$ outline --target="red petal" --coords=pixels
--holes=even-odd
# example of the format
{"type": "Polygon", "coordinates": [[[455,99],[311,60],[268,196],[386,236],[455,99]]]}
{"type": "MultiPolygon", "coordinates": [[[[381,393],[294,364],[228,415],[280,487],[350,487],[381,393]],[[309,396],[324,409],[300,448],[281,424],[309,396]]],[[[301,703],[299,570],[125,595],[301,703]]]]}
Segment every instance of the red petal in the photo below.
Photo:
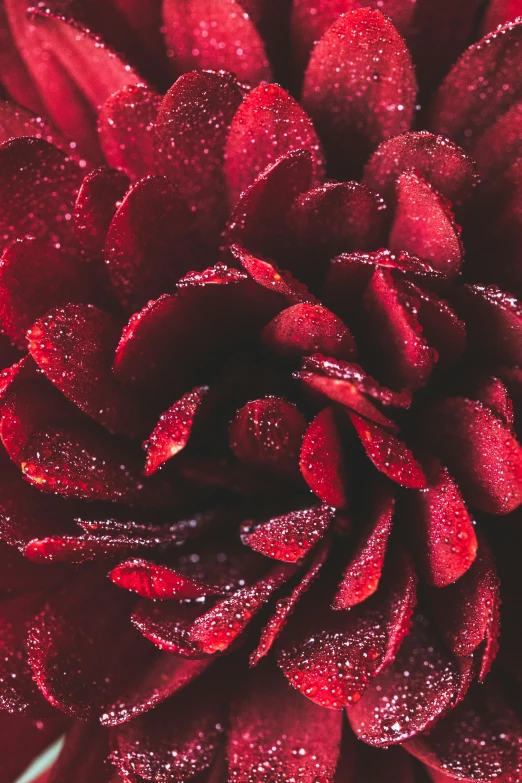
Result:
{"type": "Polygon", "coordinates": [[[154,91],[142,85],[130,84],[109,97],[101,107],[98,117],[98,131],[100,135],[100,142],[105,156],[110,166],[120,169],[132,179],[140,179],[155,172],[154,152],[154,126],[162,98],[154,91]]]}
{"type": "Polygon", "coordinates": [[[491,33],[483,39],[466,50],[454,66],[438,90],[431,108],[431,126],[438,133],[449,136],[466,148],[472,144],[477,133],[483,132],[499,115],[503,110],[508,109],[520,90],[522,24],[518,22],[505,25],[502,30],[491,33]],[[483,99],[483,89],[487,84],[488,100],[483,99]]]}
{"type": "Polygon", "coordinates": [[[454,203],[459,205],[470,197],[478,181],[474,162],[461,148],[442,136],[436,136],[426,131],[418,131],[405,133],[388,140],[379,147],[366,165],[364,172],[364,183],[383,196],[388,204],[395,204],[395,185],[397,180],[404,172],[413,171],[433,186],[435,190],[454,203]]]}
{"type": "Polygon", "coordinates": [[[378,11],[364,8],[341,17],[328,30],[313,51],[305,76],[302,99],[304,107],[316,124],[329,154],[336,163],[335,169],[344,172],[357,171],[370,152],[384,140],[408,130],[413,119],[417,86],[411,61],[406,45],[389,20],[378,11]]]}
{"type": "Polygon", "coordinates": [[[105,251],[105,257],[111,281],[123,306],[132,312],[143,306],[148,300],[174,290],[180,278],[193,267],[193,261],[189,233],[191,219],[189,209],[173,184],[164,177],[156,176],[141,180],[130,189],[112,219],[107,236],[105,251]]]}
{"type": "Polygon", "coordinates": [[[73,301],[84,301],[90,297],[92,288],[86,267],[76,258],[53,246],[36,239],[24,239],[5,248],[0,264],[0,321],[3,331],[12,341],[22,349],[26,347],[26,332],[36,319],[52,308],[73,301]]]}
{"type": "Polygon", "coordinates": [[[496,286],[466,285],[460,290],[458,298],[459,308],[466,320],[469,338],[478,353],[498,363],[515,364],[522,364],[522,303],[496,286]]]}
{"type": "Polygon", "coordinates": [[[144,545],[141,541],[134,542],[125,536],[101,536],[77,535],[75,536],[52,536],[45,538],[31,540],[24,549],[25,556],[34,563],[65,563],[78,564],[93,560],[112,559],[127,556],[144,545]]]}
{"type": "Polygon", "coordinates": [[[342,727],[342,715],[334,711],[326,712],[309,701],[305,700],[285,683],[280,674],[273,670],[258,671],[251,675],[239,698],[232,704],[231,723],[227,749],[230,779],[238,783],[271,783],[276,780],[287,781],[295,780],[301,783],[315,783],[318,779],[325,783],[330,783],[333,779],[339,751],[342,727]]]}
{"type": "Polygon", "coordinates": [[[427,486],[427,481],[424,471],[409,448],[400,440],[380,426],[362,418],[355,413],[349,412],[350,419],[355,428],[367,455],[377,469],[393,481],[405,487],[412,489],[421,489],[427,486]]]}
{"type": "Polygon", "coordinates": [[[69,219],[73,209],[75,198],[83,176],[80,168],[55,147],[44,140],[32,138],[19,138],[0,145],[0,198],[1,204],[0,235],[5,243],[28,236],[44,238],[54,245],[69,245],[72,238],[72,226],[69,219]]]}
{"type": "Polygon", "coordinates": [[[114,377],[110,365],[118,339],[119,331],[117,324],[110,316],[93,306],[72,304],[52,310],[34,324],[27,333],[29,351],[42,372],[67,398],[87,414],[110,430],[131,437],[139,437],[146,431],[148,416],[139,403],[123,392],[114,377]]]}
{"type": "Polygon", "coordinates": [[[268,557],[286,562],[296,562],[306,555],[318,542],[323,536],[333,517],[333,510],[327,506],[319,506],[301,511],[293,511],[282,516],[273,518],[255,527],[250,523],[245,523],[241,536],[243,543],[258,552],[268,557]]]}
{"type": "Polygon", "coordinates": [[[230,203],[235,204],[243,192],[247,190],[264,170],[282,156],[297,150],[307,150],[312,154],[313,168],[313,182],[322,180],[324,161],[320,144],[312,122],[294,98],[282,88],[275,84],[258,86],[248,95],[238,109],[232,122],[226,146],[225,172],[230,203]]]}
{"type": "MultiPolygon", "coordinates": [[[[58,739],[67,727],[65,716],[55,715],[43,721],[24,718],[1,711],[0,716],[0,735],[1,739],[0,752],[3,758],[0,779],[1,783],[12,783],[18,776],[23,774],[34,759],[46,751],[51,744],[58,739]]],[[[45,783],[39,779],[37,783],[45,783]]]]}
{"type": "Polygon", "coordinates": [[[46,141],[63,150],[66,154],[73,155],[75,144],[67,142],[65,138],[43,118],[29,110],[10,101],[0,101],[0,143],[19,137],[35,137],[46,141]]]}
{"type": "Polygon", "coordinates": [[[437,460],[431,459],[426,465],[429,484],[423,490],[408,493],[404,499],[406,515],[409,522],[409,529],[416,546],[416,555],[424,577],[428,583],[440,588],[450,584],[460,578],[469,568],[474,561],[477,549],[477,541],[474,529],[474,522],[462,498],[457,485],[448,472],[437,460]]]}
{"type": "Polygon", "coordinates": [[[482,23],[482,35],[495,30],[496,28],[509,22],[514,21],[518,17],[522,16],[522,4],[521,0],[490,0],[484,17],[482,23]]]}
{"type": "Polygon", "coordinates": [[[438,359],[437,368],[450,366],[457,363],[465,351],[467,344],[466,324],[458,318],[457,313],[445,300],[440,298],[433,292],[427,291],[408,281],[401,281],[401,288],[411,309],[415,311],[424,336],[432,348],[436,351],[438,359]]]}
{"type": "MultiPolygon", "coordinates": [[[[22,10],[27,11],[27,6],[17,2],[8,2],[2,4],[0,11],[0,33],[3,45],[0,52],[0,69],[2,86],[16,102],[40,114],[43,109],[41,99],[22,54],[20,45],[14,36],[19,34],[19,21],[16,16],[21,15],[22,10]]],[[[25,21],[25,16],[22,16],[22,25],[25,21]]]]}
{"type": "Polygon", "coordinates": [[[471,396],[487,407],[500,419],[509,427],[512,428],[514,423],[514,409],[513,402],[504,383],[494,376],[483,376],[476,381],[472,386],[472,392],[471,396]]]}
{"type": "Polygon", "coordinates": [[[377,491],[372,499],[372,506],[363,531],[360,536],[354,552],[346,569],[332,604],[332,608],[337,610],[346,609],[363,602],[376,592],[382,573],[388,541],[392,528],[392,522],[395,503],[394,495],[386,484],[381,487],[377,486],[377,491]]]}
{"type": "Polygon", "coordinates": [[[226,191],[223,168],[226,142],[232,120],[242,100],[241,91],[235,79],[226,73],[194,72],[182,75],[169,90],[161,103],[154,131],[155,137],[157,168],[174,182],[192,210],[195,224],[208,243],[217,242],[219,233],[224,227],[227,214],[226,191]]]}
{"type": "Polygon", "coordinates": [[[252,255],[242,247],[232,244],[230,251],[257,284],[269,290],[287,297],[290,303],[302,302],[306,301],[311,304],[317,303],[315,297],[309,293],[306,287],[292,276],[289,272],[279,269],[275,262],[252,255]]]}
{"type": "Polygon", "coordinates": [[[459,664],[447,651],[424,617],[417,615],[411,632],[404,641],[393,663],[373,680],[361,699],[347,711],[350,722],[359,739],[377,747],[400,743],[428,730],[442,715],[450,710],[462,697],[462,689],[470,686],[469,664],[462,674],[459,664]]]}
{"type": "Polygon", "coordinates": [[[429,735],[411,740],[405,745],[407,750],[430,766],[454,778],[469,781],[489,781],[496,780],[508,783],[515,783],[520,762],[520,740],[522,728],[516,716],[500,696],[487,686],[475,686],[462,703],[436,725],[429,735]]]}
{"type": "Polygon", "coordinates": [[[133,559],[120,564],[110,572],[109,576],[111,580],[121,588],[135,592],[143,597],[155,600],[176,599],[180,600],[201,598],[210,595],[218,594],[223,591],[214,586],[210,585],[174,569],[144,559],[133,559]]]}
{"type": "MultiPolygon", "coordinates": [[[[477,168],[482,180],[489,182],[494,182],[497,176],[509,175],[509,170],[521,155],[522,149],[520,131],[522,120],[522,103],[518,100],[504,113],[499,116],[476,140],[471,151],[477,163],[477,168]]],[[[502,179],[500,183],[505,184],[502,179]]]]}
{"type": "Polygon", "coordinates": [[[323,706],[335,709],[356,703],[368,685],[370,678],[376,675],[394,659],[400,644],[408,629],[411,613],[415,603],[416,579],[410,562],[402,552],[400,558],[397,551],[393,557],[394,572],[390,571],[383,577],[382,587],[377,594],[349,612],[326,611],[323,600],[311,607],[302,603],[301,617],[292,622],[282,639],[279,664],[290,683],[311,700],[323,706]]]}
{"type": "Polygon", "coordinates": [[[397,182],[397,204],[389,241],[390,249],[395,252],[404,250],[426,260],[437,270],[450,277],[456,276],[462,263],[463,252],[458,229],[447,201],[440,196],[429,183],[412,172],[407,172],[400,176],[397,182]]]}
{"type": "Polygon", "coordinates": [[[147,455],[145,471],[145,475],[151,475],[167,461],[184,449],[189,441],[194,424],[209,387],[196,387],[171,406],[160,418],[148,441],[144,445],[147,455]]]}
{"type": "Polygon", "coordinates": [[[425,412],[421,426],[430,444],[439,454],[457,480],[465,496],[474,507],[492,514],[506,514],[518,507],[522,502],[522,449],[508,428],[489,410],[479,403],[461,397],[445,398],[425,412]]]}
{"type": "Polygon", "coordinates": [[[306,428],[306,421],[296,406],[281,398],[270,397],[249,402],[237,413],[230,426],[230,445],[238,459],[254,467],[264,468],[291,475],[298,473],[298,463],[301,444],[306,428]]]}
{"type": "Polygon", "coordinates": [[[65,568],[50,569],[38,564],[31,563],[16,547],[2,541],[0,545],[0,562],[1,566],[0,581],[0,590],[21,593],[27,593],[40,592],[48,588],[54,588],[70,574],[69,569],[65,568]]]}
{"type": "Polygon", "coordinates": [[[236,74],[239,79],[255,84],[271,80],[271,71],[262,40],[249,16],[236,0],[188,0],[181,5],[177,0],[165,0],[163,7],[165,34],[169,55],[176,70],[181,73],[194,70],[225,70],[236,74]],[[209,36],[209,27],[212,31],[209,36]]]}
{"type": "Polygon", "coordinates": [[[333,408],[324,408],[315,418],[306,431],[303,439],[300,457],[300,464],[301,472],[310,489],[324,502],[334,507],[342,508],[347,505],[346,482],[346,469],[339,431],[335,421],[333,408]]]}
{"type": "Polygon", "coordinates": [[[103,166],[96,169],[85,177],[79,191],[74,210],[74,232],[81,249],[97,258],[102,256],[109,227],[117,208],[123,199],[130,183],[128,178],[123,172],[103,166]]]}
{"type": "Polygon", "coordinates": [[[467,656],[472,654],[486,638],[488,653],[486,664],[482,666],[481,679],[485,677],[494,659],[498,647],[500,591],[500,585],[492,555],[484,539],[481,537],[479,549],[476,559],[465,575],[456,582],[443,590],[433,591],[432,601],[439,628],[449,648],[458,656],[467,656]]]}
{"type": "Polygon", "coordinates": [[[251,655],[249,660],[250,666],[256,666],[271,650],[276,640],[280,635],[298,603],[317,577],[329,554],[331,542],[328,538],[322,541],[305,575],[291,593],[277,601],[275,610],[266,624],[263,628],[258,645],[251,655]]]}
{"type": "Polygon", "coordinates": [[[277,355],[292,358],[297,358],[303,355],[318,352],[341,359],[350,359],[355,357],[356,349],[354,340],[350,332],[340,319],[324,307],[307,303],[301,303],[282,311],[265,327],[262,333],[262,340],[269,349],[277,355]]]}

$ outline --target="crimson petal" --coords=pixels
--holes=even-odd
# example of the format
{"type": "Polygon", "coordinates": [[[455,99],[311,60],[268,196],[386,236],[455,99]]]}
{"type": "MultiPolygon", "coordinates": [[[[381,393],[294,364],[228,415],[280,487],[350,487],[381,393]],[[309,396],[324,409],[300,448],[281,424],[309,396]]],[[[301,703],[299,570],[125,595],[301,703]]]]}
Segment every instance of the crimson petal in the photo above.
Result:
{"type": "Polygon", "coordinates": [[[490,0],[482,22],[482,28],[483,34],[496,30],[500,26],[515,20],[518,17],[522,16],[522,4],[521,0],[490,0]]]}
{"type": "Polygon", "coordinates": [[[127,192],[129,185],[129,178],[121,171],[102,166],[88,174],[83,181],[78,194],[73,214],[75,236],[82,250],[97,259],[102,257],[108,230],[115,212],[127,192]]]}
{"type": "Polygon", "coordinates": [[[301,472],[310,489],[325,503],[334,507],[341,508],[347,506],[346,481],[346,468],[339,431],[336,422],[333,408],[326,408],[315,417],[303,436],[300,458],[300,466],[301,472]]]}
{"type": "Polygon", "coordinates": [[[267,289],[286,297],[291,304],[306,301],[315,305],[316,299],[308,290],[305,285],[296,280],[289,272],[280,269],[273,261],[253,255],[240,246],[232,245],[230,251],[232,255],[243,267],[257,284],[267,289]]]}
{"type": "Polygon", "coordinates": [[[491,376],[483,376],[476,381],[472,386],[473,392],[472,396],[488,408],[509,427],[512,428],[514,424],[514,406],[505,383],[498,378],[491,376]]]}
{"type": "Polygon", "coordinates": [[[224,592],[217,587],[210,585],[183,573],[178,570],[143,559],[132,559],[119,564],[109,573],[109,578],[120,587],[137,593],[143,597],[155,600],[176,599],[180,600],[201,598],[224,592]]]}
{"type": "Polygon", "coordinates": [[[40,116],[25,108],[9,101],[0,101],[0,143],[19,137],[33,137],[43,139],[61,149],[67,154],[73,155],[74,145],[67,142],[56,129],[40,116]]]}
{"type": "Polygon", "coordinates": [[[342,359],[354,358],[356,351],[355,342],[349,330],[340,319],[323,306],[306,303],[300,303],[284,310],[280,313],[264,328],[261,336],[264,344],[276,355],[293,358],[297,358],[303,355],[320,352],[330,356],[342,359]]]}
{"type": "Polygon", "coordinates": [[[379,143],[409,129],[413,119],[417,86],[411,61],[406,45],[390,21],[378,11],[364,8],[342,16],[328,30],[314,49],[305,75],[302,99],[304,107],[315,122],[329,154],[344,173],[357,170],[358,166],[379,143]]]}
{"type": "Polygon", "coordinates": [[[125,536],[100,536],[82,535],[60,536],[56,535],[29,541],[24,549],[25,556],[34,563],[65,563],[78,564],[93,560],[112,559],[125,556],[146,545],[141,541],[134,541],[125,536]]]}
{"type": "Polygon", "coordinates": [[[230,780],[239,783],[271,783],[275,780],[282,781],[296,780],[300,783],[314,783],[319,779],[324,783],[330,783],[333,779],[339,751],[342,726],[342,715],[334,711],[326,712],[312,702],[303,700],[300,695],[288,686],[277,670],[268,669],[251,675],[239,698],[232,705],[230,729],[227,748],[230,780]]]}
{"type": "Polygon", "coordinates": [[[286,562],[296,562],[306,555],[318,542],[323,536],[333,516],[333,510],[327,506],[319,506],[301,511],[294,511],[279,517],[273,518],[255,527],[250,523],[245,523],[241,536],[243,543],[256,551],[268,557],[286,562]]]}
{"type": "Polygon", "coordinates": [[[169,55],[176,70],[181,73],[194,70],[225,70],[236,74],[239,79],[254,84],[271,79],[271,72],[263,42],[251,18],[236,0],[188,0],[182,4],[175,0],[165,0],[163,7],[165,34],[169,55]],[[208,28],[212,28],[212,36],[207,36],[208,28]]]}
{"type": "Polygon", "coordinates": [[[493,285],[466,285],[460,291],[458,297],[458,305],[466,320],[470,342],[480,353],[497,362],[509,364],[522,364],[522,303],[512,296],[493,285]]]}

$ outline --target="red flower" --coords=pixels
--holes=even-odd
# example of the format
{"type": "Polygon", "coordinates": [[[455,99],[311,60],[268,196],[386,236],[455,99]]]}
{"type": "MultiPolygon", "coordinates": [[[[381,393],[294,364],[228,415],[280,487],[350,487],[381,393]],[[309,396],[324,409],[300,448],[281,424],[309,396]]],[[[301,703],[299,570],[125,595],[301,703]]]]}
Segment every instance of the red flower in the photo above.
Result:
{"type": "Polygon", "coordinates": [[[1,343],[0,608],[1,783],[11,783],[40,752],[66,731],[65,747],[43,783],[169,783],[364,783],[384,780],[518,783],[522,775],[519,554],[522,489],[522,272],[522,20],[519,0],[293,0],[58,0],[27,12],[25,0],[5,0],[1,5],[1,82],[11,99],[0,106],[0,315],[1,343]]]}

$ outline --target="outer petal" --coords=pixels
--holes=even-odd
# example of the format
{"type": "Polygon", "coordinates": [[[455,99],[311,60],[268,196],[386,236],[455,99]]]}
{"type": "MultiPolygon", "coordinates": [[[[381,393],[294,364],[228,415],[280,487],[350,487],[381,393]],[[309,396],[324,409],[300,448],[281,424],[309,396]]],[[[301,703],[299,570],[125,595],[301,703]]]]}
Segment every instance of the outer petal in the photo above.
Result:
{"type": "Polygon", "coordinates": [[[339,430],[336,422],[333,408],[326,408],[315,417],[303,437],[300,459],[300,467],[302,475],[310,488],[321,500],[329,505],[340,508],[345,507],[348,501],[346,483],[346,467],[339,430]]]}
{"type": "Polygon", "coordinates": [[[288,562],[296,562],[306,555],[317,543],[323,536],[333,516],[333,510],[326,505],[300,511],[294,511],[279,517],[273,518],[256,526],[247,523],[243,526],[241,536],[243,543],[260,553],[277,560],[288,562]]]}
{"type": "Polygon", "coordinates": [[[416,84],[412,64],[405,44],[391,23],[380,12],[364,8],[343,16],[330,27],[313,51],[305,76],[302,99],[304,107],[315,122],[329,154],[335,162],[336,172],[358,171],[360,164],[377,145],[386,139],[408,130],[412,122],[415,104],[416,84]]]}

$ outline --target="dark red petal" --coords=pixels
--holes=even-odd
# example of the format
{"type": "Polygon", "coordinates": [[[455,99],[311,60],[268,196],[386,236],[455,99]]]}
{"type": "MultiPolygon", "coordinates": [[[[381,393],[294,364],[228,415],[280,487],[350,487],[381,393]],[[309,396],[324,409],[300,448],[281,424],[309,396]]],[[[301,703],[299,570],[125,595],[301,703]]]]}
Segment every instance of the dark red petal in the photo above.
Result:
{"type": "Polygon", "coordinates": [[[184,449],[190,438],[194,423],[209,387],[197,387],[186,394],[166,411],[161,416],[154,430],[144,445],[147,455],[145,470],[145,475],[151,475],[167,461],[184,449]]]}
{"type": "Polygon", "coordinates": [[[254,84],[271,79],[271,71],[262,40],[250,17],[236,0],[188,0],[182,4],[175,0],[164,0],[163,13],[168,54],[176,71],[181,72],[196,70],[225,70],[236,74],[239,79],[254,84]]]}
{"type": "Polygon", "coordinates": [[[298,358],[303,355],[320,352],[330,356],[342,359],[350,359],[355,357],[356,349],[353,337],[348,329],[340,319],[327,309],[319,305],[314,305],[307,303],[301,303],[282,311],[265,327],[262,333],[262,341],[271,351],[280,356],[292,358],[298,358]]]}
{"type": "Polygon", "coordinates": [[[349,412],[350,419],[365,450],[367,455],[377,469],[393,481],[405,487],[412,489],[421,489],[427,486],[427,480],[422,467],[416,459],[410,449],[400,440],[380,426],[362,418],[353,412],[349,412]]]}
{"type": "Polygon", "coordinates": [[[490,0],[482,22],[482,35],[495,30],[496,28],[509,22],[514,21],[518,17],[522,16],[522,4],[521,0],[490,0]]]}
{"type": "Polygon", "coordinates": [[[73,301],[84,301],[90,298],[92,287],[86,267],[75,257],[51,245],[36,239],[23,239],[5,248],[0,263],[0,322],[2,330],[17,345],[22,349],[26,347],[26,332],[36,319],[52,308],[73,301]]]}
{"type": "Polygon", "coordinates": [[[424,577],[429,584],[439,588],[450,584],[460,578],[469,568],[474,561],[477,550],[477,541],[474,529],[474,521],[468,511],[457,485],[446,468],[435,459],[430,459],[425,465],[428,484],[424,489],[408,493],[404,498],[404,512],[409,524],[409,530],[416,547],[416,556],[424,577]]]}
{"type": "Polygon", "coordinates": [[[315,418],[309,426],[303,438],[300,459],[300,466],[301,472],[310,489],[324,502],[331,506],[341,508],[346,506],[348,500],[346,492],[346,467],[342,449],[340,434],[335,420],[333,408],[324,408],[315,418]]]}
{"type": "Polygon", "coordinates": [[[522,364],[522,303],[496,286],[466,285],[460,291],[458,297],[458,306],[466,321],[470,341],[480,355],[499,363],[514,364],[522,364]]]}
{"type": "Polygon", "coordinates": [[[334,711],[326,712],[312,702],[305,700],[288,685],[277,670],[258,670],[252,674],[240,695],[232,704],[231,721],[227,751],[229,766],[229,779],[235,783],[269,783],[294,780],[300,783],[315,783],[319,779],[323,783],[330,783],[333,779],[339,752],[342,726],[342,714],[334,711]]]}
{"type": "Polygon", "coordinates": [[[241,536],[243,543],[258,552],[268,557],[286,562],[296,562],[306,555],[318,542],[323,536],[333,517],[333,510],[327,506],[319,506],[300,511],[293,511],[282,516],[273,518],[253,528],[252,523],[246,523],[241,536]]]}
{"type": "Polygon", "coordinates": [[[387,485],[378,486],[373,489],[372,505],[366,523],[340,583],[332,604],[332,608],[338,610],[347,609],[364,601],[376,592],[382,573],[388,541],[392,528],[392,523],[395,501],[393,493],[387,485]]]}
{"type": "Polygon", "coordinates": [[[30,236],[47,239],[52,244],[66,246],[71,243],[72,233],[71,217],[75,199],[83,177],[81,169],[60,150],[42,139],[28,138],[19,138],[0,145],[0,236],[4,243],[30,236]]]}
{"type": "Polygon", "coordinates": [[[436,132],[450,137],[466,148],[472,144],[477,134],[483,132],[499,115],[502,111],[510,107],[514,99],[519,97],[522,86],[520,75],[522,23],[520,21],[505,25],[501,30],[491,33],[465,51],[444,80],[437,93],[431,109],[431,126],[436,132]],[[487,89],[488,100],[483,99],[485,85],[487,89]]]}
{"type": "Polygon", "coordinates": [[[310,187],[313,173],[313,159],[310,152],[299,150],[286,154],[264,170],[250,187],[243,193],[234,207],[225,232],[225,239],[228,245],[240,244],[252,252],[270,254],[274,248],[278,249],[287,237],[289,212],[296,198],[310,187]]]}
{"type": "Polygon", "coordinates": [[[161,102],[161,96],[144,85],[130,84],[109,97],[101,107],[98,117],[98,130],[103,151],[109,165],[124,172],[133,180],[142,178],[155,172],[154,146],[154,127],[161,102]]]}
{"type": "Polygon", "coordinates": [[[411,61],[406,45],[390,21],[378,11],[364,8],[341,17],[328,30],[314,49],[305,75],[302,98],[304,107],[315,122],[329,154],[335,162],[335,171],[343,173],[360,170],[360,165],[374,148],[384,140],[408,130],[413,119],[417,86],[411,61]]]}
{"type": "Polygon", "coordinates": [[[492,376],[483,376],[472,384],[472,392],[471,396],[487,407],[511,429],[514,424],[514,409],[513,402],[506,386],[499,378],[492,376]]]}
{"type": "Polygon", "coordinates": [[[66,141],[64,137],[43,118],[31,111],[10,101],[0,101],[0,143],[19,137],[30,137],[41,138],[63,150],[66,154],[73,155],[75,145],[66,141]]]}
{"type": "Polygon", "coordinates": [[[411,632],[404,641],[395,659],[388,668],[373,680],[360,700],[347,711],[350,723],[360,740],[378,747],[400,743],[428,730],[440,717],[451,709],[463,696],[462,691],[470,685],[470,660],[462,672],[459,663],[448,652],[425,618],[418,614],[415,618],[411,632]]]}
{"type": "Polygon", "coordinates": [[[41,114],[43,110],[43,105],[37,88],[29,71],[21,50],[20,39],[16,40],[20,33],[20,17],[23,25],[27,17],[21,16],[22,10],[26,12],[27,8],[24,4],[16,1],[12,2],[2,3],[0,11],[0,33],[3,45],[0,52],[0,69],[2,86],[13,99],[22,106],[28,107],[34,112],[41,114]]]}
{"type": "Polygon", "coordinates": [[[498,650],[500,586],[493,557],[485,540],[482,537],[479,541],[479,550],[475,561],[466,574],[456,582],[443,590],[434,591],[432,595],[433,608],[439,628],[449,648],[458,656],[467,656],[472,654],[484,640],[488,639],[488,655],[487,666],[482,668],[481,679],[485,677],[498,650]]]}
{"type": "Polygon", "coordinates": [[[483,181],[494,181],[496,176],[509,172],[509,168],[521,156],[522,148],[520,130],[522,122],[522,104],[519,99],[508,110],[493,121],[482,134],[478,133],[471,149],[471,153],[476,161],[479,174],[483,181]]]}
{"type": "Polygon", "coordinates": [[[230,426],[230,445],[238,459],[252,466],[268,469],[292,475],[298,472],[299,451],[306,428],[306,421],[295,405],[281,398],[269,397],[247,403],[236,415],[230,426]]]}
{"type": "Polygon", "coordinates": [[[65,563],[78,564],[93,560],[104,560],[127,556],[134,551],[143,547],[144,543],[140,541],[135,542],[124,536],[106,536],[73,535],[69,536],[50,536],[46,538],[34,539],[28,542],[24,549],[25,556],[34,563],[65,563]]]}
{"type": "Polygon", "coordinates": [[[406,172],[400,176],[397,182],[397,203],[389,240],[389,247],[393,252],[406,251],[428,261],[437,270],[451,278],[459,273],[463,255],[463,248],[460,241],[459,230],[454,220],[450,206],[427,181],[412,172],[406,172]]]}
{"type": "Polygon", "coordinates": [[[493,692],[493,687],[475,686],[463,701],[426,736],[419,736],[405,744],[406,749],[429,766],[460,780],[483,782],[497,780],[508,783],[515,783],[520,771],[520,738],[522,734],[522,727],[514,713],[497,692],[493,692]]]}
{"type": "Polygon", "coordinates": [[[218,683],[203,677],[152,711],[140,716],[118,728],[115,732],[115,751],[113,755],[114,762],[124,770],[150,781],[176,781],[183,783],[209,767],[220,744],[220,738],[224,728],[223,724],[224,712],[218,683]]]}
{"type": "Polygon", "coordinates": [[[225,173],[230,204],[235,204],[243,192],[247,190],[265,169],[279,158],[291,152],[299,150],[307,150],[312,154],[313,168],[313,182],[319,182],[323,176],[324,159],[318,137],[310,119],[292,96],[277,84],[258,86],[249,94],[238,108],[231,125],[226,147],[225,173]]]}
{"type": "Polygon", "coordinates": [[[411,308],[416,314],[424,336],[432,348],[437,352],[438,360],[438,367],[447,367],[457,363],[465,351],[467,344],[467,337],[466,324],[459,319],[454,309],[443,299],[433,292],[424,290],[410,281],[404,280],[401,284],[401,288],[404,293],[411,308]]]}
{"type": "Polygon", "coordinates": [[[250,666],[256,666],[271,650],[276,640],[280,635],[298,603],[317,577],[329,554],[331,542],[327,537],[321,542],[313,559],[304,576],[298,584],[288,595],[278,600],[273,614],[263,628],[258,645],[249,658],[250,666]]]}
{"type": "Polygon", "coordinates": [[[3,594],[7,591],[22,593],[40,592],[48,588],[53,588],[66,578],[70,573],[69,569],[65,568],[50,569],[38,564],[31,563],[18,548],[3,541],[0,544],[0,588],[3,594]]]}
{"type": "Polygon", "coordinates": [[[64,743],[57,759],[52,766],[48,783],[68,783],[72,778],[77,783],[90,783],[95,780],[99,783],[110,783],[114,780],[106,762],[109,752],[108,736],[95,721],[88,722],[78,721],[72,724],[71,729],[67,732],[64,743]]]}
{"type": "Polygon", "coordinates": [[[518,507],[522,502],[522,449],[508,428],[489,410],[479,403],[462,397],[445,398],[430,407],[423,417],[422,429],[432,447],[440,456],[456,479],[469,503],[483,511],[494,514],[506,514],[518,507]]]}
{"type": "Polygon", "coordinates": [[[394,204],[396,196],[395,189],[396,180],[405,172],[413,171],[433,186],[438,193],[456,204],[460,204],[470,197],[478,181],[474,161],[459,147],[444,137],[434,135],[426,131],[404,133],[385,142],[378,148],[365,167],[363,180],[370,187],[383,196],[388,204],[394,204]]]}
{"type": "Polygon", "coordinates": [[[157,564],[151,561],[140,559],[134,559],[121,563],[109,573],[110,579],[120,587],[137,593],[143,597],[155,600],[176,599],[180,600],[201,598],[208,595],[213,595],[222,591],[211,585],[206,584],[166,566],[157,564]]]}
{"type": "Polygon", "coordinates": [[[230,250],[232,255],[243,267],[257,284],[269,290],[287,297],[289,302],[293,304],[297,302],[307,302],[314,305],[317,301],[304,285],[294,278],[289,272],[279,269],[276,263],[268,259],[255,256],[243,248],[237,245],[231,245],[230,250]]]}
{"type": "Polygon", "coordinates": [[[81,185],[75,205],[73,218],[75,236],[82,250],[97,258],[102,256],[109,227],[117,208],[123,199],[129,187],[129,178],[121,171],[102,166],[96,169],[86,176],[81,185]]]}
{"type": "Polygon", "coordinates": [[[96,586],[88,583],[75,582],[75,589],[68,588],[51,598],[45,609],[33,622],[28,638],[28,655],[36,683],[50,703],[72,716],[83,718],[98,715],[113,703],[118,694],[127,688],[143,666],[149,648],[131,626],[128,614],[131,605],[127,595],[111,585],[100,583],[96,586]],[[103,607],[103,611],[93,611],[93,606],[103,607]],[[127,654],[132,648],[132,656],[127,654]]]}
{"type": "Polygon", "coordinates": [[[69,400],[94,419],[111,431],[131,437],[139,437],[147,430],[148,416],[139,403],[121,390],[111,370],[111,361],[118,341],[119,331],[117,323],[107,314],[91,305],[70,305],[52,310],[36,321],[27,334],[29,351],[42,372],[69,400]]]}
{"type": "Polygon", "coordinates": [[[311,700],[323,706],[335,709],[356,703],[368,685],[371,677],[375,676],[394,659],[400,644],[408,631],[411,613],[415,603],[416,579],[411,563],[404,553],[393,552],[392,569],[383,577],[382,586],[376,595],[348,612],[333,612],[325,609],[324,600],[319,599],[318,606],[307,606],[302,601],[302,612],[289,626],[282,638],[278,662],[289,682],[311,700]]]}
{"type": "Polygon", "coordinates": [[[366,311],[368,336],[374,349],[378,356],[380,370],[386,375],[391,385],[398,387],[405,386],[415,391],[426,384],[433,370],[438,357],[436,353],[427,343],[418,317],[413,308],[409,306],[410,300],[406,292],[392,277],[389,271],[382,269],[376,269],[364,293],[363,303],[366,311]]]}
{"type": "Polygon", "coordinates": [[[215,242],[224,226],[227,214],[227,203],[225,181],[223,169],[226,141],[232,120],[242,100],[241,91],[235,79],[228,73],[195,72],[182,75],[169,90],[161,102],[154,131],[157,170],[165,174],[173,181],[192,210],[195,225],[209,243],[215,242]]]}
{"type": "Polygon", "coordinates": [[[189,208],[173,184],[164,177],[156,176],[141,180],[130,189],[112,219],[107,236],[105,251],[105,259],[111,281],[123,306],[132,312],[143,306],[148,300],[174,290],[179,279],[193,267],[192,251],[189,234],[191,219],[189,208]]]}
{"type": "MultiPolygon", "coordinates": [[[[64,716],[58,714],[44,720],[31,720],[27,718],[13,715],[2,711],[0,715],[0,751],[3,759],[0,774],[0,783],[10,783],[24,773],[34,759],[47,750],[49,746],[61,736],[67,727],[67,721],[64,716]]],[[[38,783],[45,783],[45,781],[38,778],[38,783]]]]}

